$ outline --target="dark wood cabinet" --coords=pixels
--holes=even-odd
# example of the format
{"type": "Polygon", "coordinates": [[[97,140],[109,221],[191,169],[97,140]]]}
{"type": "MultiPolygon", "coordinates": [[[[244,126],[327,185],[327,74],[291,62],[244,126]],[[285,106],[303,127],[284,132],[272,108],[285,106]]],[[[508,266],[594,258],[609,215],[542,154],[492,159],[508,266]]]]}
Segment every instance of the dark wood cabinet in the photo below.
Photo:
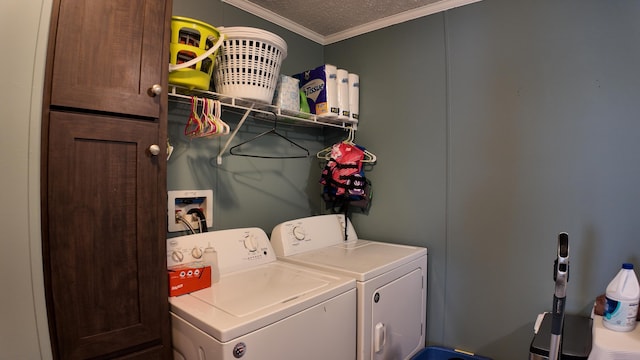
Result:
{"type": "Polygon", "coordinates": [[[166,1],[160,0],[147,1],[143,0],[98,0],[94,1],[78,0],[61,0],[54,12],[56,29],[55,38],[55,55],[53,61],[51,105],[70,107],[159,118],[160,96],[149,96],[150,89],[155,85],[160,85],[159,69],[168,73],[169,54],[163,54],[166,8],[166,1]]]}
{"type": "Polygon", "coordinates": [[[45,290],[53,355],[57,359],[171,359],[171,347],[166,268],[166,182],[167,91],[154,94],[147,91],[155,84],[166,90],[168,71],[168,55],[171,0],[54,0],[47,61],[42,132],[42,220],[45,290]]]}
{"type": "Polygon", "coordinates": [[[168,315],[165,306],[160,306],[167,296],[166,290],[162,283],[166,278],[164,249],[157,208],[164,206],[157,195],[161,188],[158,180],[161,175],[158,157],[148,152],[148,147],[158,142],[158,125],[153,123],[88,114],[51,111],[49,118],[48,185],[48,244],[51,309],[50,314],[54,315],[56,339],[62,359],[83,359],[102,354],[105,350],[134,348],[142,344],[153,346],[162,345],[164,320],[168,315]]]}

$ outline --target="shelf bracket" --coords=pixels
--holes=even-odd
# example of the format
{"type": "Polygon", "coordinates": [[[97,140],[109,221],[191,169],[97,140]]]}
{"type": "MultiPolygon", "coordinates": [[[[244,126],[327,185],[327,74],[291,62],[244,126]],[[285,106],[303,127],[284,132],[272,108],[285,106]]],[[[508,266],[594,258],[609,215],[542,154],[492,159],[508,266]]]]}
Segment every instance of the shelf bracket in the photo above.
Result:
{"type": "Polygon", "coordinates": [[[239,122],[237,126],[231,134],[218,154],[216,159],[217,165],[221,165],[222,163],[222,156],[239,130],[243,125],[253,108],[253,104],[251,104],[239,122]]]}

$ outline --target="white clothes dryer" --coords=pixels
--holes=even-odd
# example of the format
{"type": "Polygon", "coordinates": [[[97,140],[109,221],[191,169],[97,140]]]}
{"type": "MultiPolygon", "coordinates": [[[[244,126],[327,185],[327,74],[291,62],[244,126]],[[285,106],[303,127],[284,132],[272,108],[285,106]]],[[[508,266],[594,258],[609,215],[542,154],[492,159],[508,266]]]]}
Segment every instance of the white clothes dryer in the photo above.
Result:
{"type": "Polygon", "coordinates": [[[356,280],[357,296],[357,360],[389,360],[408,359],[425,347],[426,327],[426,306],[427,248],[379,242],[359,239],[349,220],[345,225],[344,215],[322,215],[288,221],[278,225],[273,230],[271,236],[272,245],[279,259],[292,263],[351,277],[356,280]]]}
{"type": "Polygon", "coordinates": [[[336,359],[353,360],[356,355],[355,335],[356,331],[356,315],[354,311],[356,300],[355,280],[349,277],[313,270],[309,268],[277,260],[266,233],[258,228],[245,228],[207,232],[167,239],[167,264],[171,266],[201,261],[206,248],[213,247],[217,252],[221,279],[211,287],[169,299],[174,359],[260,360],[269,359],[336,359]]]}

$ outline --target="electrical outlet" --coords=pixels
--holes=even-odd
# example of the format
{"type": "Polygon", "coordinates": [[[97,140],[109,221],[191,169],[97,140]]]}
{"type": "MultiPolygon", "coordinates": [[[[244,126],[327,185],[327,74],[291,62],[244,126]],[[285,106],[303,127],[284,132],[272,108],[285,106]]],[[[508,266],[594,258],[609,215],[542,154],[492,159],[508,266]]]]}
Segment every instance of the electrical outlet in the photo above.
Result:
{"type": "Polygon", "coordinates": [[[179,190],[175,191],[168,191],[168,210],[167,214],[168,218],[168,232],[186,231],[190,231],[189,227],[178,217],[182,217],[196,232],[200,232],[200,225],[198,218],[195,214],[189,214],[189,212],[198,209],[202,212],[206,220],[207,227],[213,226],[213,194],[212,190],[179,190]]]}

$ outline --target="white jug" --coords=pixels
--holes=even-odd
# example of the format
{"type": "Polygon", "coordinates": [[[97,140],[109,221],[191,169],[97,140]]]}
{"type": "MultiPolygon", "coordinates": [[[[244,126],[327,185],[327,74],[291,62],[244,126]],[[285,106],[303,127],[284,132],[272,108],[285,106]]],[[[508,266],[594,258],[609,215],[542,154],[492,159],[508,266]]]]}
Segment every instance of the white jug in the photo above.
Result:
{"type": "Polygon", "coordinates": [[[633,269],[633,264],[628,263],[624,263],[621,269],[607,287],[606,292],[606,299],[603,320],[603,325],[607,328],[616,331],[626,332],[634,330],[637,322],[636,319],[640,297],[640,286],[636,275],[633,269]]]}

